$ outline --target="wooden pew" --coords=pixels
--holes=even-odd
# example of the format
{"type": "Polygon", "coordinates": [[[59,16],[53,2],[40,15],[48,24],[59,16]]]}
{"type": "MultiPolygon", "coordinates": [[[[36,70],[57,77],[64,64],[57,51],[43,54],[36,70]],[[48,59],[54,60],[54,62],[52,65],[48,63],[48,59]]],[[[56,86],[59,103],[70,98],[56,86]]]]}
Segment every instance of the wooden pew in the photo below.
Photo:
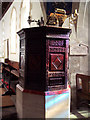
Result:
{"type": "MultiPolygon", "coordinates": [[[[19,62],[12,61],[8,59],[5,59],[5,63],[6,63],[10,66],[11,66],[13,70],[11,72],[13,74],[18,77],[19,77],[19,62]]],[[[8,66],[8,68],[6,67],[5,69],[10,72],[10,70],[8,66]]]]}
{"type": "Polygon", "coordinates": [[[5,63],[3,63],[3,71],[2,69],[3,73],[2,71],[3,77],[3,87],[6,88],[7,91],[1,96],[7,95],[11,95],[15,94],[16,90],[16,84],[18,83],[19,73],[19,62],[14,61],[7,59],[5,59],[5,63]]]}

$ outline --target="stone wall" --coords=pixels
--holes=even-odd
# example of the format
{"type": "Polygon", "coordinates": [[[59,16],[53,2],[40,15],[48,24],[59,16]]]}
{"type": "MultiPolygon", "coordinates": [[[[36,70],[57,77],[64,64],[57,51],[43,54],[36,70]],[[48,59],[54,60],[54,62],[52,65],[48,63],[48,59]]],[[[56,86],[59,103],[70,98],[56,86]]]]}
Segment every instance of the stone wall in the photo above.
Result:
{"type": "Polygon", "coordinates": [[[88,63],[88,73],[90,76],[90,2],[88,2],[88,42],[89,50],[88,63]]]}
{"type": "Polygon", "coordinates": [[[75,9],[77,9],[79,14],[78,17],[76,24],[71,24],[69,20],[71,19],[68,18],[66,19],[63,25],[63,27],[66,27],[71,29],[72,31],[70,38],[70,42],[69,43],[70,47],[69,58],[69,80],[71,84],[71,92],[72,108],[73,110],[76,106],[76,74],[79,73],[83,74],[88,75],[90,70],[90,67],[88,67],[90,63],[89,60],[90,56],[90,52],[87,50],[89,50],[88,47],[90,44],[88,36],[88,21],[90,12],[89,14],[88,12],[90,8],[88,7],[90,6],[88,2],[86,1],[87,2],[82,2],[78,3],[76,2],[74,3],[73,1],[72,6],[72,14],[74,13],[75,9]],[[83,45],[80,45],[81,44],[83,45]]]}
{"type": "MultiPolygon", "coordinates": [[[[72,108],[73,110],[76,106],[76,74],[79,73],[83,74],[88,75],[88,57],[90,53],[88,51],[88,47],[85,46],[88,46],[88,16],[89,18],[88,13],[88,3],[86,2],[81,2],[80,4],[79,2],[79,7],[78,9],[79,15],[78,17],[76,29],[75,30],[75,26],[73,25],[70,26],[70,27],[72,30],[72,32],[70,40],[70,49],[69,64],[69,78],[71,82],[72,100],[72,108]],[[79,45],[79,44],[84,44],[80,46],[79,45]]],[[[73,5],[75,9],[76,9],[74,5],[74,2],[73,5]]],[[[76,6],[76,3],[75,4],[76,6]]]]}

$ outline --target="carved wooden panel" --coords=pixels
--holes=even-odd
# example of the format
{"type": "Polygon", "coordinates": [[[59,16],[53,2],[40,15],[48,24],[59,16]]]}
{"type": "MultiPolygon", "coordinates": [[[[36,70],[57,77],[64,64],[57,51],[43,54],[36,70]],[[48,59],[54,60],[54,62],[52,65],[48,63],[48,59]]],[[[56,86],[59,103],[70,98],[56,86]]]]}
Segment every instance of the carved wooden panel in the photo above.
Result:
{"type": "Polygon", "coordinates": [[[64,68],[64,64],[63,66],[64,62],[64,54],[51,54],[50,57],[50,70],[53,71],[57,71],[55,70],[59,71],[57,70],[63,70],[64,68]]]}

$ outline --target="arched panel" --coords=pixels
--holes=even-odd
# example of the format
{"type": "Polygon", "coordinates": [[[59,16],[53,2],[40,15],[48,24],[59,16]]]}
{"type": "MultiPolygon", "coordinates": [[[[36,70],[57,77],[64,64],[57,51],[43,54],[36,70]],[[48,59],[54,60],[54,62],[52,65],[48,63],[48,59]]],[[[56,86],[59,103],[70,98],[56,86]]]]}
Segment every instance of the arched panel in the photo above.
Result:
{"type": "Polygon", "coordinates": [[[16,13],[16,9],[13,7],[11,14],[11,39],[10,44],[11,54],[15,54],[16,52],[16,38],[17,40],[16,36],[16,32],[17,26],[16,28],[17,24],[16,13]]]}

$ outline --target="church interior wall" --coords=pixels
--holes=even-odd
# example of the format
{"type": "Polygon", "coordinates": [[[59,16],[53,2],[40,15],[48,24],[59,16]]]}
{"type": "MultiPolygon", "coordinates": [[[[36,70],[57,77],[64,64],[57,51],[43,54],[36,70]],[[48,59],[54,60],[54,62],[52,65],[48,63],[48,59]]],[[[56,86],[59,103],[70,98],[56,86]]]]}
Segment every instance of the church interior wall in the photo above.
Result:
{"type": "MultiPolygon", "coordinates": [[[[75,95],[76,79],[76,75],[77,73],[88,74],[89,70],[88,69],[88,56],[90,56],[90,53],[88,53],[88,47],[83,46],[79,46],[80,43],[84,44],[88,46],[88,16],[89,18],[88,13],[88,3],[86,2],[80,2],[79,4],[77,3],[73,3],[73,7],[72,11],[73,13],[75,9],[78,9],[79,15],[77,20],[77,24],[70,24],[68,19],[67,18],[63,25],[63,27],[67,27],[72,29],[72,31],[69,44],[70,44],[69,62],[69,80],[71,84],[73,100],[74,101],[73,103],[75,104],[75,95]],[[74,7],[77,6],[79,7],[74,7]]],[[[29,15],[31,15],[32,19],[38,20],[39,19],[42,17],[46,18],[46,15],[44,9],[42,11],[42,7],[40,2],[32,2],[32,0],[28,0],[29,2],[30,3],[28,8],[26,8],[22,0],[19,1],[21,2],[13,2],[13,3],[9,9],[0,22],[0,27],[1,25],[0,31],[1,35],[0,36],[0,57],[4,58],[5,58],[4,53],[5,50],[4,41],[5,40],[9,39],[9,59],[14,61],[18,61],[19,63],[19,38],[17,34],[16,37],[16,49],[15,53],[11,53],[11,26],[12,20],[11,22],[12,12],[13,8],[15,8],[16,12],[16,32],[23,28],[35,27],[38,25],[35,23],[31,23],[31,25],[28,24],[27,20],[29,15]]],[[[1,61],[1,58],[0,59],[1,61]]]]}

